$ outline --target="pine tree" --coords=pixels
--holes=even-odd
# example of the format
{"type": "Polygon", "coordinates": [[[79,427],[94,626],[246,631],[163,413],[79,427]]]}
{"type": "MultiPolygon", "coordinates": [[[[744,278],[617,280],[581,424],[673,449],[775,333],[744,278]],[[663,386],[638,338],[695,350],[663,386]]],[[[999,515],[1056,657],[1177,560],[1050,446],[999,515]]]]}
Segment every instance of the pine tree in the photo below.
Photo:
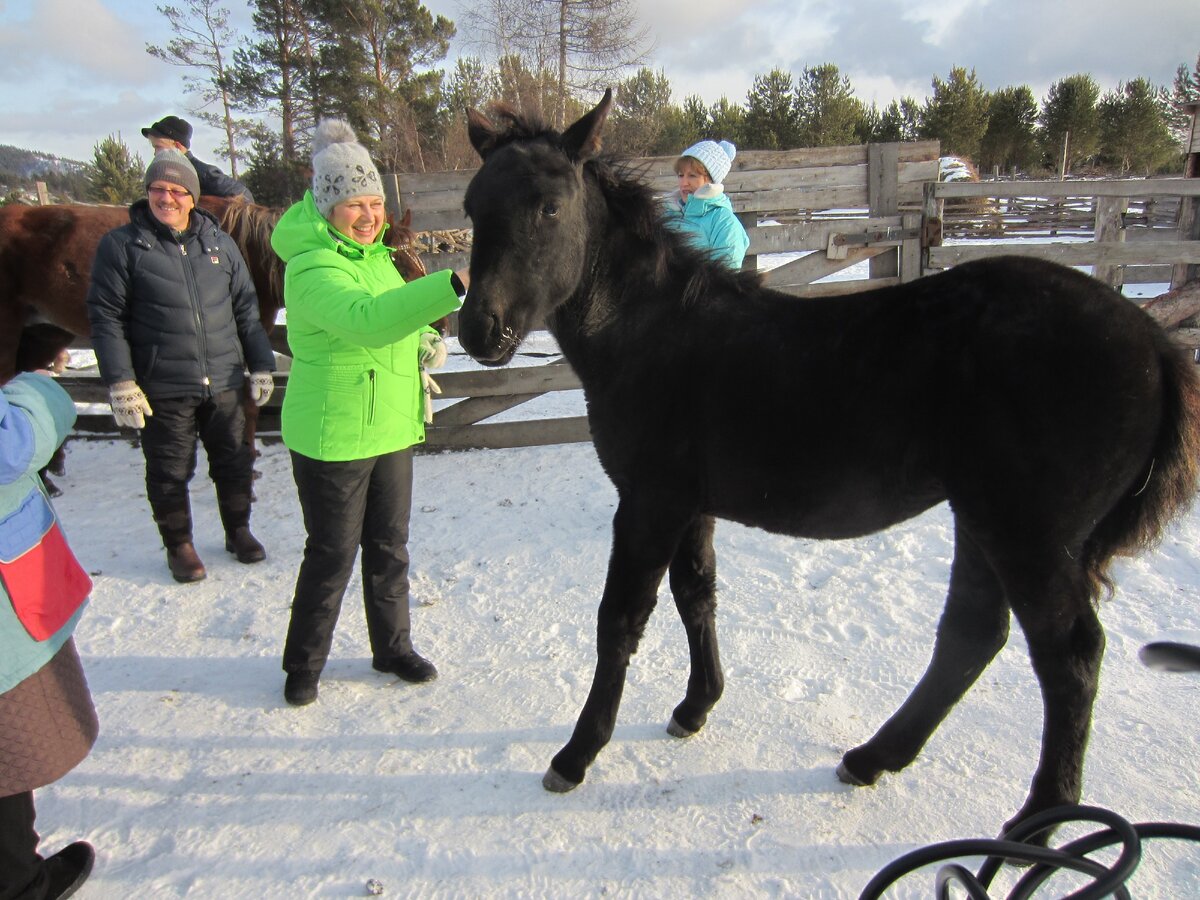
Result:
{"type": "Polygon", "coordinates": [[[89,168],[89,180],[88,199],[96,202],[122,205],[130,203],[146,195],[143,182],[145,167],[140,155],[133,155],[118,133],[107,137],[94,146],[93,158],[89,168]]]}
{"type": "Polygon", "coordinates": [[[893,100],[880,112],[873,102],[870,108],[865,109],[857,131],[860,143],[916,141],[919,137],[920,107],[915,99],[906,95],[899,101],[893,100]]]}
{"type": "Polygon", "coordinates": [[[698,140],[706,133],[718,140],[728,140],[740,148],[751,149],[747,132],[745,109],[722,96],[709,108],[707,128],[696,136],[698,140]]]}
{"type": "Polygon", "coordinates": [[[1044,159],[1056,169],[1060,165],[1064,144],[1067,148],[1066,172],[1095,156],[1099,148],[1099,120],[1096,105],[1100,90],[1090,74],[1076,74],[1052,84],[1043,103],[1039,121],[1041,126],[1040,137],[1044,159]]]}
{"type": "Polygon", "coordinates": [[[1190,72],[1186,64],[1180,64],[1177,69],[1173,87],[1171,118],[1171,126],[1173,134],[1178,143],[1182,146],[1189,136],[1193,115],[1184,109],[1184,104],[1200,102],[1200,55],[1198,53],[1194,68],[1190,72]]]}
{"type": "Polygon", "coordinates": [[[933,94],[926,102],[922,112],[920,130],[922,137],[940,140],[942,155],[956,155],[978,161],[982,140],[988,124],[989,93],[979,84],[974,68],[968,73],[964,67],[953,67],[946,82],[935,76],[932,81],[933,94]]]}
{"type": "Polygon", "coordinates": [[[981,169],[991,169],[994,165],[1004,170],[1011,168],[1027,169],[1036,164],[1038,157],[1038,145],[1036,131],[1038,106],[1029,87],[1023,86],[1001,88],[992,95],[987,128],[982,139],[978,164],[981,169]]]}
{"type": "Polygon", "coordinates": [[[670,108],[671,85],[664,72],[643,67],[628,79],[618,83],[614,96],[614,106],[610,115],[605,146],[617,154],[636,157],[650,155],[659,144],[662,132],[666,125],[670,108]]]}
{"type": "Polygon", "coordinates": [[[327,88],[332,107],[351,121],[383,171],[424,171],[438,167],[437,152],[447,121],[442,100],[442,72],[433,66],[445,58],[457,29],[446,16],[434,16],[417,0],[361,0],[353,4],[331,3],[324,12],[324,23],[335,37],[327,51],[340,75],[327,88]]]}
{"type": "Polygon", "coordinates": [[[307,140],[320,117],[332,111],[326,94],[335,76],[328,63],[326,49],[333,38],[315,9],[320,0],[252,0],[252,20],[258,40],[235,51],[231,91],[236,100],[257,112],[269,114],[280,120],[280,155],[287,164],[303,165],[307,140]]]}
{"type": "Polygon", "coordinates": [[[854,143],[857,135],[855,131],[865,116],[865,107],[854,95],[849,78],[840,75],[838,67],[830,62],[814,67],[805,67],[796,85],[794,99],[799,126],[800,146],[813,147],[840,146],[854,143]]]}
{"type": "Polygon", "coordinates": [[[800,147],[800,124],[794,99],[794,87],[792,75],[777,68],[764,76],[756,76],[747,97],[744,134],[748,149],[780,150],[800,147]]]}
{"type": "Polygon", "coordinates": [[[1139,77],[1118,86],[1117,90],[1104,94],[1098,105],[1101,158],[1116,165],[1123,176],[1132,172],[1149,175],[1178,163],[1179,148],[1171,133],[1170,122],[1171,103],[1166,88],[1153,86],[1147,79],[1139,77]]]}

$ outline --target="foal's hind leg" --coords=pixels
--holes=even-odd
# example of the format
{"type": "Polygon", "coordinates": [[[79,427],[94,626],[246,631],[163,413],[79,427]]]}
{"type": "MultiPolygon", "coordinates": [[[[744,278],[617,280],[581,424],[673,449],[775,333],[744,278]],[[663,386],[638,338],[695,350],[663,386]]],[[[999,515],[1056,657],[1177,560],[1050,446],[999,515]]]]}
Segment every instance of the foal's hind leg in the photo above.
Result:
{"type": "Polygon", "coordinates": [[[1039,765],[1032,779],[1031,791],[1022,809],[1005,826],[1005,830],[1033,814],[1059,805],[1077,803],[1081,795],[1084,760],[1105,640],[1082,569],[1060,549],[1062,556],[1041,569],[1042,577],[1036,578],[1037,568],[1026,558],[1019,567],[1024,589],[1014,586],[1010,591],[1014,612],[1027,640],[1032,665],[1041,689],[1044,717],[1039,765]]]}
{"type": "Polygon", "coordinates": [[[941,722],[1005,644],[1009,627],[1009,613],[1000,581],[979,548],[960,526],[956,526],[956,545],[946,605],[938,628],[931,660],[921,680],[901,706],[868,742],[847,752],[837,770],[838,778],[851,785],[873,784],[884,771],[899,771],[911,763],[941,722]]]}
{"type": "Polygon", "coordinates": [[[700,516],[693,521],[685,533],[671,562],[669,580],[674,599],[688,638],[690,655],[690,673],[686,697],[675,709],[667,729],[675,737],[689,737],[705,725],[708,714],[722,694],[724,682],[720,663],[715,626],[715,591],[716,569],[713,545],[714,519],[708,516],[700,516]]]}
{"type": "Polygon", "coordinates": [[[612,551],[598,616],[596,669],[590,691],[569,742],[556,754],[543,780],[543,787],[554,792],[567,792],[582,782],[587,768],[612,736],[629,663],[657,600],[657,591],[688,518],[667,512],[658,497],[631,500],[623,495],[614,518],[612,551]]]}

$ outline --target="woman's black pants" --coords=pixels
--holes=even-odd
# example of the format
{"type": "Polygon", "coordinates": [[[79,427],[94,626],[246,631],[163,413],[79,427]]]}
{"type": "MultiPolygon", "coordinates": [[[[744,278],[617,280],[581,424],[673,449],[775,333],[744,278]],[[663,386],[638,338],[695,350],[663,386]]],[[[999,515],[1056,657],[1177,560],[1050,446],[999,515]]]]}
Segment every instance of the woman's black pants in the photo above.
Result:
{"type": "Polygon", "coordinates": [[[307,534],[302,563],[298,574],[283,659],[284,671],[321,671],[327,661],[339,612],[359,547],[362,551],[363,598],[373,659],[382,663],[411,651],[409,600],[409,557],[407,547],[412,490],[413,460],[411,448],[371,458],[341,462],[319,461],[292,451],[292,467],[307,534]]]}

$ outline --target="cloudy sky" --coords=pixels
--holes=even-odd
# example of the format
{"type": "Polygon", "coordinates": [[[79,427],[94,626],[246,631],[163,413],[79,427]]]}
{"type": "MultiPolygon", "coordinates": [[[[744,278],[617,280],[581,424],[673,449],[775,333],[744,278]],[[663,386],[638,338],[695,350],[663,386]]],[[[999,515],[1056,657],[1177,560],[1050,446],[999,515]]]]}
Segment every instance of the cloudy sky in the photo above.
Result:
{"type": "MultiPolygon", "coordinates": [[[[636,0],[656,42],[650,65],[669,77],[677,99],[696,93],[710,103],[723,96],[742,104],[754,78],[777,67],[798,74],[804,67],[832,62],[850,79],[859,99],[881,105],[906,95],[924,99],[934,76],[945,78],[953,66],[973,67],[987,90],[1026,83],[1040,101],[1053,81],[1074,73],[1090,73],[1105,91],[1139,75],[1169,88],[1179,63],[1195,66],[1200,49],[1200,2],[1193,0],[961,0],[946,3],[919,0],[636,0]]],[[[166,21],[149,0],[0,0],[0,143],[88,160],[97,141],[116,133],[138,152],[148,151],[139,128],[171,112],[195,120],[181,84],[181,71],[147,55],[146,44],[165,44],[171,37],[166,21]]],[[[200,158],[215,162],[219,134],[199,127],[192,146],[200,158]]],[[[457,21],[465,0],[430,0],[426,6],[457,21]]],[[[248,4],[228,3],[234,23],[250,34],[248,4]]]]}

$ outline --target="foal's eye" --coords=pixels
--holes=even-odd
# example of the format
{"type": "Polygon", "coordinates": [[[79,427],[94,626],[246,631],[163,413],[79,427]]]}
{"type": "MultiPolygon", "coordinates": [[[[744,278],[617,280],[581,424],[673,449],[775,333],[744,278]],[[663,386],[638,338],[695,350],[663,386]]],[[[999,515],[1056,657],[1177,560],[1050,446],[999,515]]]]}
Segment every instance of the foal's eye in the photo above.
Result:
{"type": "Polygon", "coordinates": [[[559,207],[555,204],[551,202],[547,202],[542,206],[541,211],[542,216],[549,218],[556,218],[559,214],[559,207]]]}

